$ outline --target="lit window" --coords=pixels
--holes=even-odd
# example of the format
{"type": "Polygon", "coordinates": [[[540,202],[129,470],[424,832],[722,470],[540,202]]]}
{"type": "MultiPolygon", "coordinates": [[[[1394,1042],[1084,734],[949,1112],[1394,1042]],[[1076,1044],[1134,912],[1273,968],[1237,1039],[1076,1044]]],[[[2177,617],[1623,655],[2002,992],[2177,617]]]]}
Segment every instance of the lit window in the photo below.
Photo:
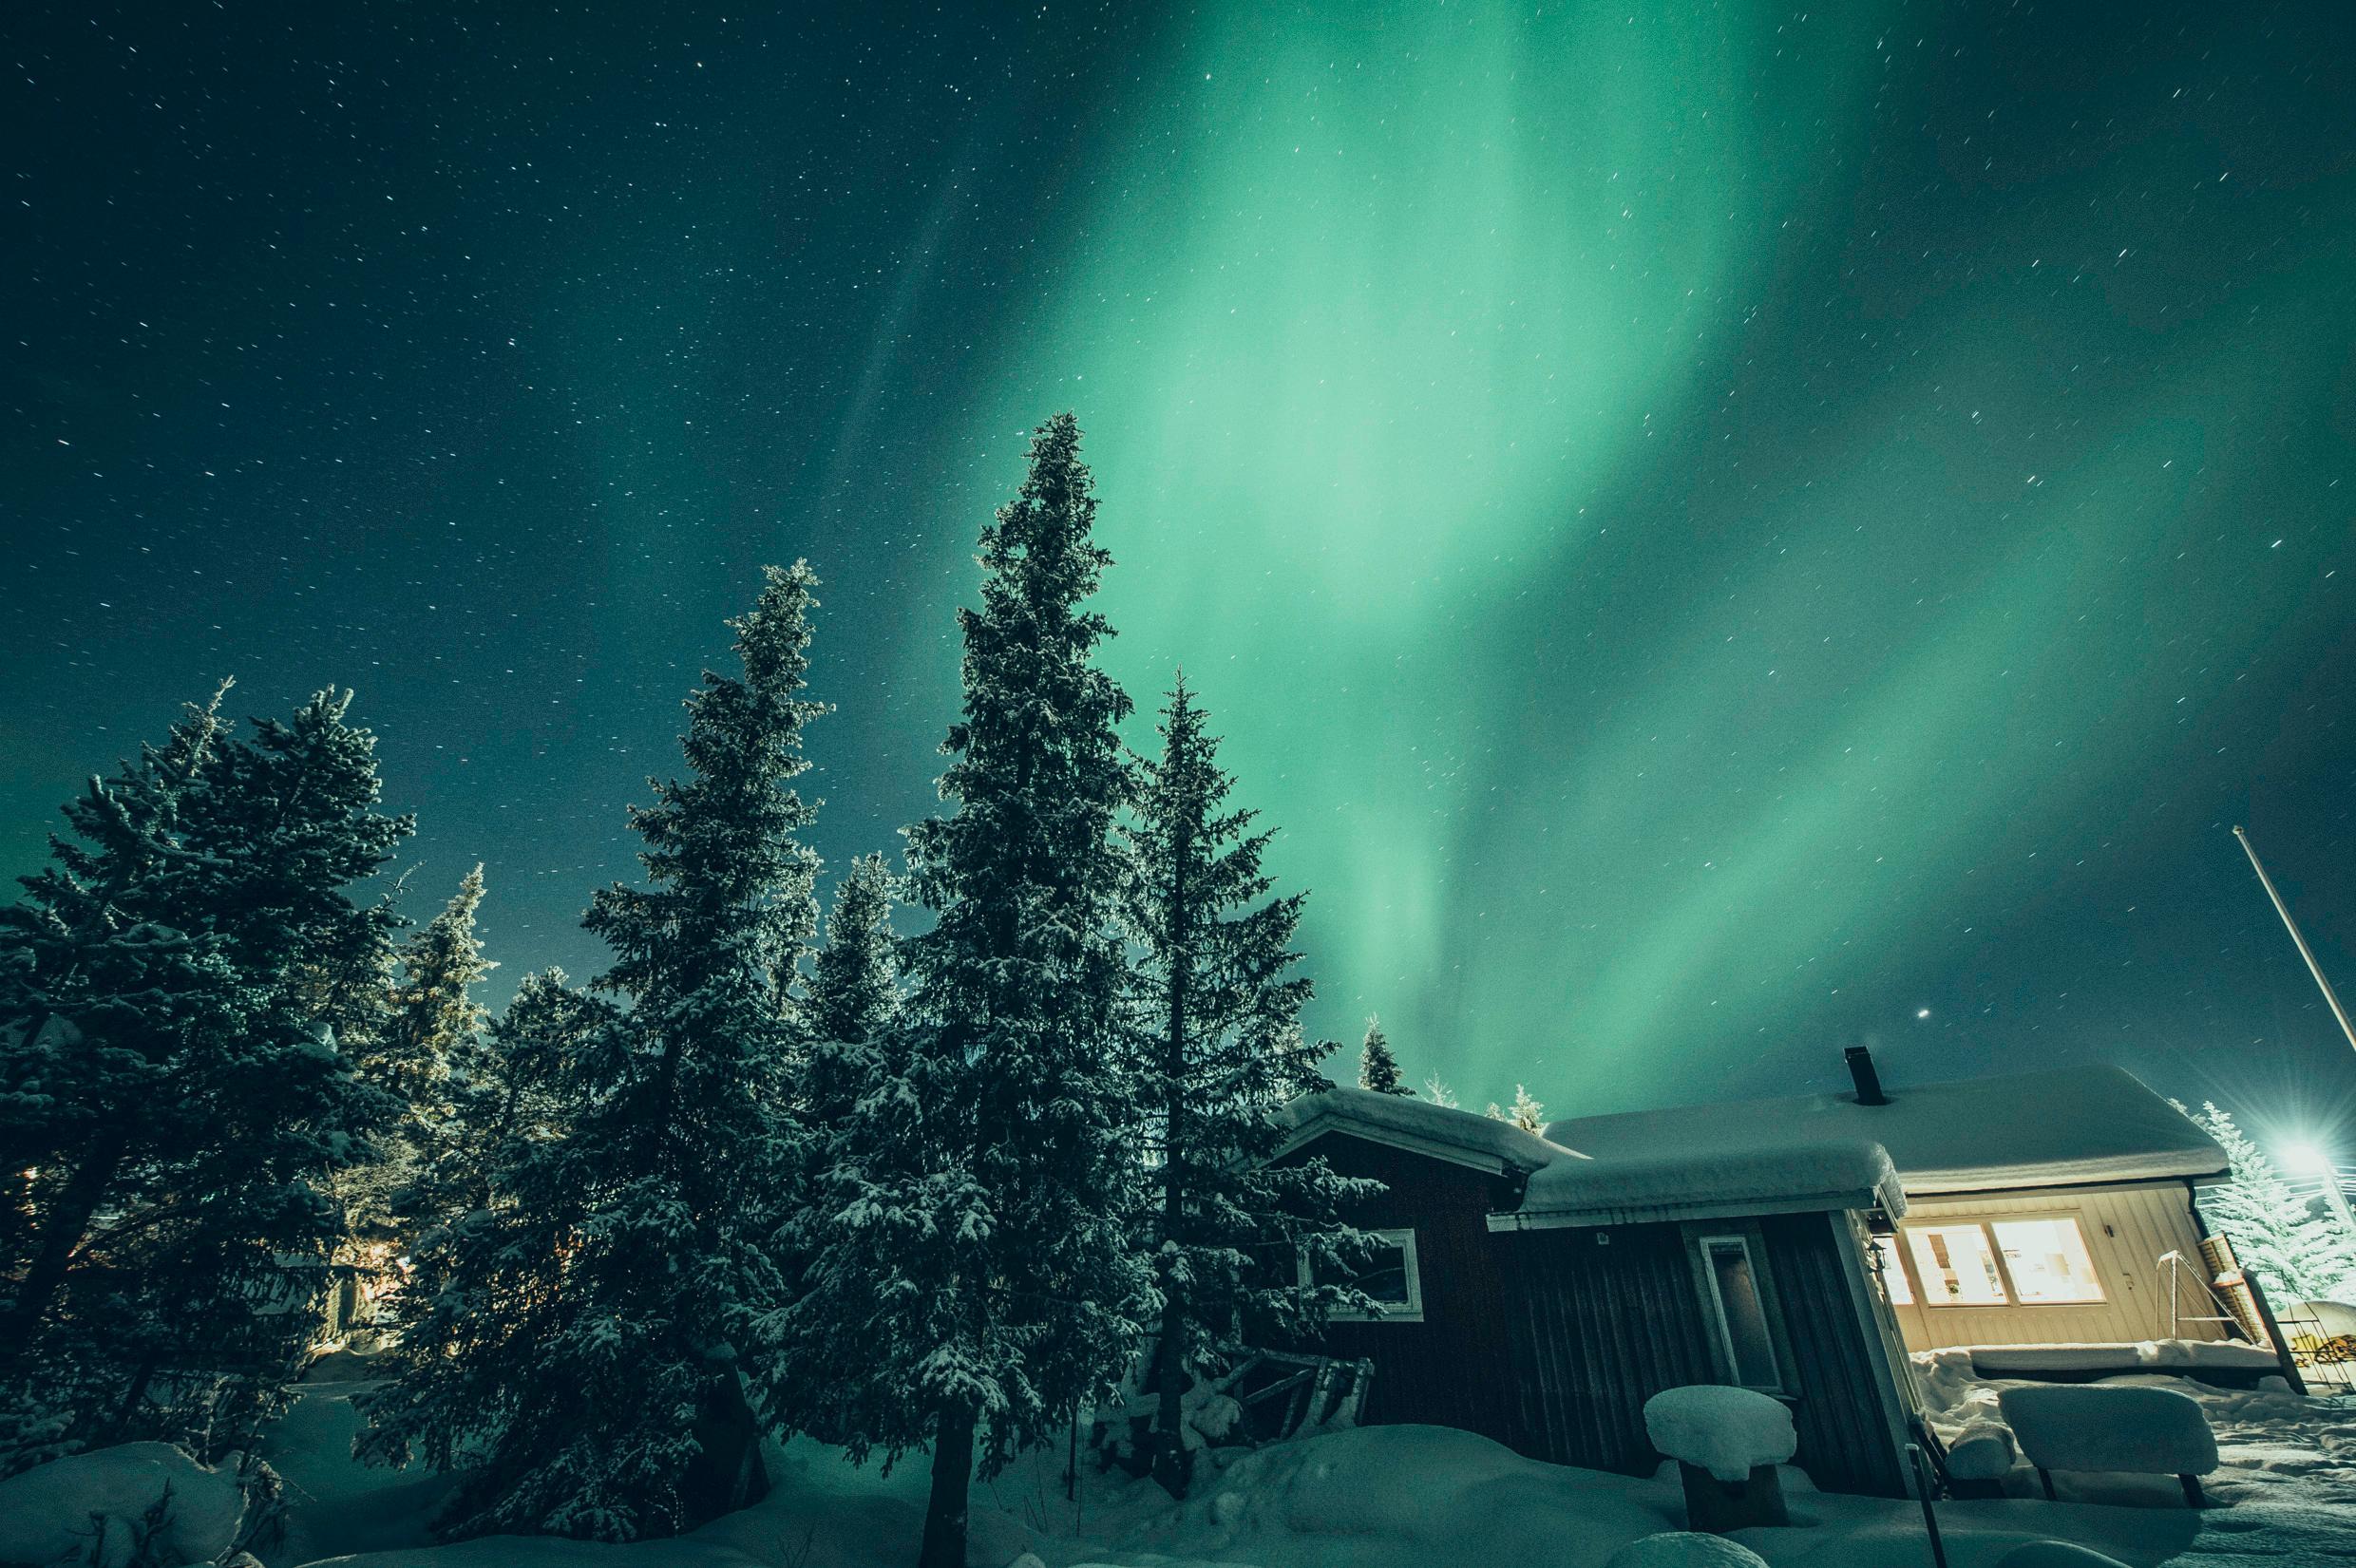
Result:
{"type": "MultiPolygon", "coordinates": [[[[1348,1283],[1374,1300],[1378,1311],[1373,1313],[1336,1312],[1330,1315],[1337,1321],[1422,1321],[1423,1308],[1414,1229],[1368,1231],[1372,1245],[1363,1254],[1337,1266],[1338,1283],[1348,1283]]],[[[1305,1257],[1302,1262],[1302,1283],[1309,1282],[1305,1257]]]]}
{"type": "Polygon", "coordinates": [[[1905,1272],[1895,1237],[1884,1235],[1872,1237],[1880,1275],[1888,1300],[1893,1305],[1910,1305],[1914,1299],[1910,1283],[1905,1272]]]}
{"type": "Polygon", "coordinates": [[[1747,1238],[1738,1236],[1701,1237],[1699,1241],[1711,1309],[1725,1360],[1735,1381],[1745,1388],[1773,1389],[1782,1385],[1759,1283],[1747,1238]]]}
{"type": "Polygon", "coordinates": [[[1928,1304],[1937,1306],[2006,1304],[2007,1298],[1986,1232],[1977,1224],[1909,1228],[1906,1232],[1928,1304]]]}
{"type": "Polygon", "coordinates": [[[2102,1293],[2079,1225],[2073,1218],[1995,1221],[1991,1227],[2019,1301],[2025,1304],[2086,1303],[2102,1301],[2102,1293]]]}

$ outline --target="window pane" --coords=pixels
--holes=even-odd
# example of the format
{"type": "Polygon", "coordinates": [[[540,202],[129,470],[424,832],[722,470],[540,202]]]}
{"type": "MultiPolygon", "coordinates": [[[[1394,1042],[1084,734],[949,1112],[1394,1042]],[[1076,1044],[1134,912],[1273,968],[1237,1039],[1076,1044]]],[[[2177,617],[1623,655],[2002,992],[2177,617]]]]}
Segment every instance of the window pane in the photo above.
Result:
{"type": "Polygon", "coordinates": [[[1991,1226],[2019,1299],[2023,1303],[2099,1302],[2104,1298],[2077,1220],[2067,1218],[1997,1222],[1991,1226]]]}
{"type": "Polygon", "coordinates": [[[1876,1236],[1872,1238],[1878,1257],[1880,1276],[1889,1301],[1895,1306],[1912,1304],[1913,1296],[1910,1283],[1905,1272],[1895,1237],[1890,1236],[1876,1236]]]}
{"type": "Polygon", "coordinates": [[[2003,1305],[2007,1301],[1987,1237],[1978,1224],[1910,1228],[1906,1231],[1928,1302],[1933,1305],[2003,1305]]]}
{"type": "Polygon", "coordinates": [[[1771,1336],[1747,1246],[1739,1237],[1706,1240],[1703,1249],[1715,1286],[1728,1350],[1738,1382],[1746,1387],[1776,1388],[1780,1382],[1771,1336]]]}
{"type": "Polygon", "coordinates": [[[1396,1243],[1380,1242],[1371,1249],[1358,1268],[1353,1281],[1358,1288],[1379,1303],[1402,1307],[1409,1303],[1404,1248],[1396,1243]]]}

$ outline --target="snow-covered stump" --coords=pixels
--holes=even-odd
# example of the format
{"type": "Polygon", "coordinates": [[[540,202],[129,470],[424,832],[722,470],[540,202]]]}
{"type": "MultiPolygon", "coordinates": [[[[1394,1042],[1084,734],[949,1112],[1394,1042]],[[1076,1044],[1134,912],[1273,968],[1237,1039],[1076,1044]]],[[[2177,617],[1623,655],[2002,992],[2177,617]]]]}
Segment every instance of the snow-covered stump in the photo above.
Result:
{"type": "Polygon", "coordinates": [[[1794,1457],[1797,1439],[1789,1410],[1779,1401],[1750,1389],[1698,1384],[1653,1395],[1644,1407],[1647,1433],[1656,1449],[1678,1462],[1686,1503],[1688,1529],[1718,1534],[1753,1526],[1787,1524],[1788,1519],[1776,1467],[1794,1457]]]}

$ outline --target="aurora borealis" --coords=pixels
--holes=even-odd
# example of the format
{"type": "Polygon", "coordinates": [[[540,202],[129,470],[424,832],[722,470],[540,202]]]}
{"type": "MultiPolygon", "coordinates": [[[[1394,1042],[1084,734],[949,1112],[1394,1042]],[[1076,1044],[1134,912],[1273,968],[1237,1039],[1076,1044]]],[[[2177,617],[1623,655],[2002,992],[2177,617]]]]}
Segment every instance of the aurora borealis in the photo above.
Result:
{"type": "Polygon", "coordinates": [[[2356,988],[2356,24],[2344,7],[1538,6],[1210,2],[1190,9],[745,16],[702,6],[597,13],[363,5],[293,18],[151,7],[8,22],[18,124],[0,273],[7,303],[5,870],[30,867],[57,800],[227,672],[251,711],[333,679],[381,735],[392,804],[419,812],[417,910],[485,859],[484,932],[504,972],[599,966],[573,919],[595,884],[630,872],[622,807],[670,758],[677,701],[770,561],[807,554],[826,580],[815,652],[823,852],[839,864],[930,808],[975,529],[1016,482],[1023,428],[1074,407],[1103,492],[1114,668],[1145,710],[1183,661],[1307,912],[1317,1029],[1347,1041],[1378,1010],[1413,1077],[1437,1070],[1472,1105],[1528,1085],[1558,1113],[1599,1111],[1832,1080],[1841,1045],[1875,1039],[1895,1080],[2063,1060],[2118,1059],[2173,1094],[2344,1121],[2356,1071],[2227,832],[2245,821],[2344,989],[2356,988]]]}

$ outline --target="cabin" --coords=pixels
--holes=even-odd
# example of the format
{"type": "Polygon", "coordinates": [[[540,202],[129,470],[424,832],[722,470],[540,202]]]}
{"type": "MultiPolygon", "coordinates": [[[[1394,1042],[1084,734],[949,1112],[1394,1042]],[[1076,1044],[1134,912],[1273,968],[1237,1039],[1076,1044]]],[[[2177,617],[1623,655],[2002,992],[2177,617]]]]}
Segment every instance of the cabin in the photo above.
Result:
{"type": "Polygon", "coordinates": [[[1362,1420],[1458,1426],[1548,1462],[1644,1475],[1660,1464],[1641,1415],[1651,1394],[1695,1382],[1747,1386],[1787,1404],[1800,1440],[1795,1462],[1824,1490],[1896,1497],[1913,1488],[1907,1448],[1918,1407],[1910,1352],[1966,1345],[1989,1374],[2082,1376],[2163,1366],[2158,1349],[2245,1379],[2282,1369],[2279,1336],[2215,1290],[2231,1261],[2201,1225],[2196,1187],[2225,1171],[2224,1153],[2183,1115],[2120,1068],[2078,1067],[1884,1090],[1866,1054],[1851,1053],[1853,1091],[1556,1121],[1542,1136],[1458,1108],[1341,1086],[1302,1098],[1284,1109],[1278,1160],[1321,1159],[1340,1173],[1383,1183],[1346,1217],[1382,1243],[1354,1277],[1381,1310],[1326,1327],[1324,1352],[1374,1367],[1362,1420]]]}

